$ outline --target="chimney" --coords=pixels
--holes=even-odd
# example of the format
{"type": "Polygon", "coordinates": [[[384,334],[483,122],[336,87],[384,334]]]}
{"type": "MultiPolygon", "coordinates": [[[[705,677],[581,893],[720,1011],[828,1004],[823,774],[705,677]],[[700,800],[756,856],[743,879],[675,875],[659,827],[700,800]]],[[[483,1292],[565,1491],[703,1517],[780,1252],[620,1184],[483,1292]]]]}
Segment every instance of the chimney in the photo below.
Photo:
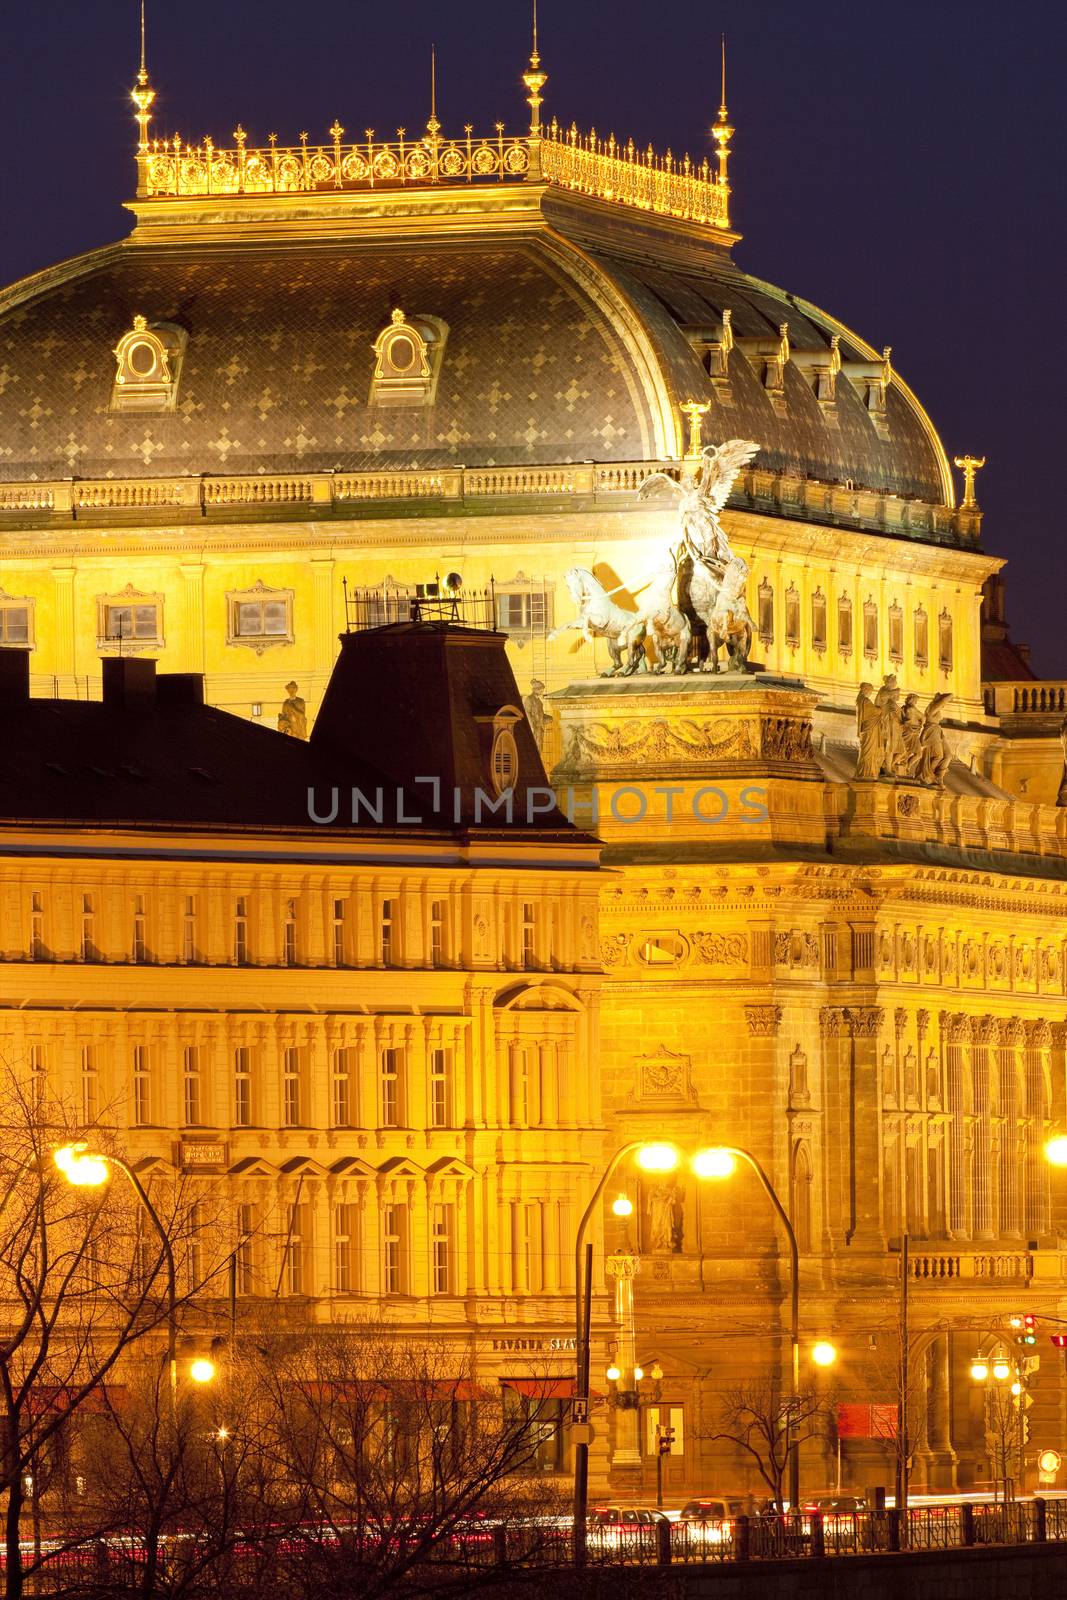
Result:
{"type": "Polygon", "coordinates": [[[156,660],[127,657],[107,657],[102,660],[103,678],[103,701],[106,706],[129,711],[138,711],[153,708],[156,702],[156,660]]]}
{"type": "Polygon", "coordinates": [[[156,676],[156,696],[159,707],[176,708],[204,706],[204,676],[199,673],[167,673],[156,676]]]}
{"type": "Polygon", "coordinates": [[[7,704],[29,701],[29,650],[12,647],[2,647],[0,651],[0,702],[7,704]]]}

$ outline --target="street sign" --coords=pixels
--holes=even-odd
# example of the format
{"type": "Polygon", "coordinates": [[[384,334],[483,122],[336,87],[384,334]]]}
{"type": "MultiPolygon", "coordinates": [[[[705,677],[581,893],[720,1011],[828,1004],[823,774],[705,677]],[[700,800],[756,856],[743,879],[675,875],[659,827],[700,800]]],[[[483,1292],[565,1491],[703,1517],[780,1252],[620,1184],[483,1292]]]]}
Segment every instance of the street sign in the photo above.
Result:
{"type": "Polygon", "coordinates": [[[572,1426],[571,1435],[573,1445],[589,1445],[593,1442],[594,1430],[590,1423],[579,1423],[572,1426]]]}
{"type": "Polygon", "coordinates": [[[1029,1374],[1038,1370],[1040,1365],[1040,1357],[1037,1355],[1030,1355],[1023,1358],[1020,1363],[1020,1369],[1023,1374],[1029,1374]]]}

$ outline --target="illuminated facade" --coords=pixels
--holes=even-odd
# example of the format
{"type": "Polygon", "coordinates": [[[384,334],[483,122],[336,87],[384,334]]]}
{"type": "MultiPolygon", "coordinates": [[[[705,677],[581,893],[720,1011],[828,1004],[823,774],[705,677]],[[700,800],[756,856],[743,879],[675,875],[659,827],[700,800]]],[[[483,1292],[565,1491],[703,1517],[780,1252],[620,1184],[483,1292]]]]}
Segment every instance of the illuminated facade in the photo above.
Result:
{"type": "MultiPolygon", "coordinates": [[[[300,693],[313,724],[346,626],[403,619],[417,588],[458,572],[465,591],[488,591],[519,687],[546,686],[545,764],[584,800],[600,785],[605,868],[594,891],[529,868],[495,883],[479,926],[474,866],[407,864],[403,852],[345,877],[278,844],[271,862],[154,867],[151,883],[102,860],[5,868],[5,950],[26,991],[6,1017],[15,1057],[59,1051],[70,1088],[127,1126],[131,1151],[181,1167],[186,1148],[214,1151],[237,1205],[307,1206],[308,1264],[287,1285],[284,1246],[265,1243],[262,1272],[325,1319],[386,1294],[412,1323],[478,1340],[494,1376],[567,1372],[573,1226],[607,1150],[633,1131],[750,1145],[768,1167],[801,1235],[805,1330],[838,1340],[840,1395],[885,1402],[899,1236],[912,1236],[916,1327],[929,1390],[916,1440],[917,1479],[943,1485],[983,1473],[983,1427],[964,1374],[976,1339],[994,1336],[1022,1303],[1067,1315],[1067,1219],[1039,1152],[1064,1109],[1064,811],[1053,808],[1062,757],[1051,710],[983,678],[979,606],[1002,561],[982,550],[973,458],[961,458],[962,499],[935,427],[890,360],[827,314],[734,265],[725,103],[710,167],[543,124],[537,51],[527,72],[529,132],[449,139],[432,113],[425,136],[351,142],[337,121],[323,144],[214,146],[155,136],[147,71],[137,81],[138,183],[130,238],[12,285],[0,297],[0,643],[29,652],[33,695],[96,699],[101,656],[157,660],[162,674],[202,674],[210,704],[272,726],[286,696],[300,693]],[[693,471],[702,441],[758,440],[722,520],[746,561],[762,678],[745,691],[694,680],[597,684],[604,649],[549,635],[573,614],[563,575],[581,565],[630,606],[669,529],[669,512],[637,493],[651,473],[693,471]],[[857,687],[892,673],[922,699],[948,692],[955,762],[948,793],[853,781],[857,687]],[[657,797],[637,824],[614,818],[612,789],[681,784],[680,821],[657,797]],[[470,1228],[446,1293],[434,1282],[437,1208],[470,1228]],[[382,905],[401,908],[400,962],[381,959],[382,905]],[[728,811],[711,827],[690,808],[698,787],[723,790],[728,811]],[[385,1212],[410,1197],[404,1280],[385,1212]],[[399,1050],[415,1075],[407,1102],[381,1065],[399,1050]],[[188,1060],[211,1062],[192,1124],[188,1060]],[[237,903],[249,918],[248,961],[235,956],[237,903]],[[111,1080],[95,1087],[84,1051],[100,1048],[111,1080]],[[353,1014],[334,1011],[341,965],[353,1014]],[[603,972],[601,1045],[592,1019],[603,972]],[[743,790],[766,791],[747,818],[743,790]]],[[[678,1190],[670,1248],[651,1248],[649,1185],[637,1191],[630,1232],[602,1235],[642,1261],[635,1283],[638,1355],[662,1369],[640,1427],[669,1409],[678,1427],[670,1489],[733,1487],[743,1467],[708,1439],[724,1385],[780,1363],[784,1258],[756,1194],[688,1185],[678,1190]]],[[[615,1463],[621,1411],[602,1408],[593,1460],[597,1481],[637,1493],[640,1469],[615,1463]]],[[[1034,1420],[1043,1444],[1063,1440],[1062,1403],[1045,1362],[1034,1420]]],[[[852,1441],[843,1468],[858,1483],[886,1478],[884,1447],[852,1441]]],[[[596,1373],[619,1341],[598,1269],[596,1373]]]]}

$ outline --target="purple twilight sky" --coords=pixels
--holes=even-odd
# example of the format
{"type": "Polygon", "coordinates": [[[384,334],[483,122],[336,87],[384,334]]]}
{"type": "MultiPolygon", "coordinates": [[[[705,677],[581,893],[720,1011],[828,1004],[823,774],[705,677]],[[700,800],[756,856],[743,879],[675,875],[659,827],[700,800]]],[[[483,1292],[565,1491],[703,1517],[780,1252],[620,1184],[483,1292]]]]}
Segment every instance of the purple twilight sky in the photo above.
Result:
{"type": "MultiPolygon", "coordinates": [[[[877,345],[892,344],[894,363],[929,409],[950,453],[988,456],[979,484],[986,548],[1009,558],[1009,617],[1016,637],[1032,642],[1038,672],[1067,675],[1060,537],[1067,339],[1059,302],[1067,252],[1061,126],[1067,12],[1053,4],[899,0],[893,5],[857,5],[854,0],[720,0],[716,5],[541,0],[541,49],[547,71],[545,116],[701,157],[718,102],[719,34],[727,33],[735,216],[744,237],[735,254],[741,266],[820,304],[877,345]]],[[[239,120],[253,139],[323,137],[335,115],[350,132],[416,130],[428,114],[430,44],[437,44],[439,114],[447,131],[502,121],[519,132],[526,116],[519,79],[528,51],[529,11],[525,0],[467,0],[443,10],[431,0],[406,0],[396,8],[359,0],[319,0],[307,8],[275,0],[218,0],[212,7],[148,0],[148,60],[158,96],[156,130],[228,142],[239,120]]],[[[6,0],[0,66],[0,123],[6,150],[0,277],[5,282],[123,234],[128,223],[120,204],[132,188],[133,125],[128,93],[136,67],[136,0],[53,0],[18,7],[6,0]]]]}

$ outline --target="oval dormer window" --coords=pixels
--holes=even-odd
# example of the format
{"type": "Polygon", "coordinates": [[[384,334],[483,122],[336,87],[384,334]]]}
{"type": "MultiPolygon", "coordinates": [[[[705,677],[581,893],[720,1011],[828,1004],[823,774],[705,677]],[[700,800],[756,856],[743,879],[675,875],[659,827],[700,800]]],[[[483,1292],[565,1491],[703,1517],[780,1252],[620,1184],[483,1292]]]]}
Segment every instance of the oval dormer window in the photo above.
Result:
{"type": "Polygon", "coordinates": [[[514,736],[508,728],[500,728],[495,735],[492,749],[491,768],[493,786],[497,795],[515,787],[518,774],[518,754],[514,736]]]}

